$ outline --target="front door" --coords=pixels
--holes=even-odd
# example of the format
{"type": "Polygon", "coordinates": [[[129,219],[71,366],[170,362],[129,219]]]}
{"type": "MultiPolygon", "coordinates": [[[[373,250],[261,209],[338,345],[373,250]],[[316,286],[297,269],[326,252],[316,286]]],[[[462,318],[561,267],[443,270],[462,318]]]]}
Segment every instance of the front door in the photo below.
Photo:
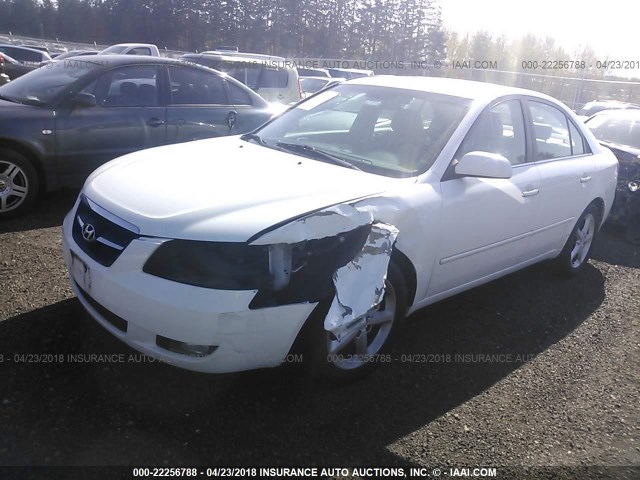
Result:
{"type": "Polygon", "coordinates": [[[466,152],[481,151],[500,154],[506,157],[512,165],[512,177],[507,179],[449,176],[445,176],[441,184],[442,206],[441,240],[438,258],[435,265],[428,296],[445,295],[521,263],[530,258],[528,250],[533,219],[537,212],[537,194],[539,190],[539,175],[535,164],[527,162],[528,158],[522,106],[519,100],[515,99],[502,102],[488,108],[478,119],[461,145],[456,155],[458,161],[466,152]]]}
{"type": "Polygon", "coordinates": [[[131,152],[164,144],[166,140],[166,109],[160,101],[159,67],[152,65],[136,65],[117,68],[109,71],[87,85],[79,93],[95,95],[96,103],[94,107],[74,106],[72,98],[67,106],[58,112],[56,120],[56,148],[59,175],[65,177],[71,183],[80,183],[90,173],[105,162],[131,152]]]}

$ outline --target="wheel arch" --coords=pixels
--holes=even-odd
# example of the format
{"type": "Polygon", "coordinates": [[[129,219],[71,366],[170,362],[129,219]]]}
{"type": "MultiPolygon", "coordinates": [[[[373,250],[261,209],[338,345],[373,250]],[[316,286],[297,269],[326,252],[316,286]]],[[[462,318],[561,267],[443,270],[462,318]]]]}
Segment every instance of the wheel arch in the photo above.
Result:
{"type": "Polygon", "coordinates": [[[600,197],[598,197],[592,201],[589,205],[595,205],[597,209],[598,213],[598,230],[601,228],[604,222],[605,204],[604,199],[600,197]]]}
{"type": "Polygon", "coordinates": [[[407,308],[414,304],[417,285],[417,275],[415,267],[409,258],[400,250],[394,247],[391,257],[391,259],[399,268],[404,278],[407,291],[407,308]]]}
{"type": "MultiPolygon", "coordinates": [[[[324,318],[327,314],[332,300],[328,300],[320,301],[312,313],[302,326],[291,346],[289,352],[291,354],[304,354],[308,347],[311,340],[312,323],[320,318],[324,318]]],[[[413,264],[407,256],[401,251],[394,247],[391,257],[391,260],[399,269],[405,282],[406,292],[407,296],[406,301],[408,307],[412,306],[414,301],[417,285],[417,276],[415,268],[413,264]]]]}

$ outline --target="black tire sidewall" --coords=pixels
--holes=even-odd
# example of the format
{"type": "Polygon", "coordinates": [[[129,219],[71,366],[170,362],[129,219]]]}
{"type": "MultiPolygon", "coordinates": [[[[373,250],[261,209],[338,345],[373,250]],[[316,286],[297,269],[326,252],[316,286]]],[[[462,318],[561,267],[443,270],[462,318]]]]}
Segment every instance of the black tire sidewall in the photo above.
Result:
{"type": "Polygon", "coordinates": [[[40,184],[36,170],[29,160],[19,153],[13,150],[5,148],[0,148],[0,160],[8,161],[18,166],[26,175],[28,183],[28,188],[26,197],[18,207],[5,213],[0,212],[0,220],[19,216],[29,209],[33,204],[37,196],[39,190],[40,184]]]}

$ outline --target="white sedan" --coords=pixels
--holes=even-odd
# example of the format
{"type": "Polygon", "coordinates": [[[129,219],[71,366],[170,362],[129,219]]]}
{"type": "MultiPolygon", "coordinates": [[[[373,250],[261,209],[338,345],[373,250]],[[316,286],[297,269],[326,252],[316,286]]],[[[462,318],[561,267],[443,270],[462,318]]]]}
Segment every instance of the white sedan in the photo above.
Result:
{"type": "Polygon", "coordinates": [[[584,269],[595,237],[614,200],[618,163],[569,109],[554,99],[535,92],[482,83],[437,78],[375,77],[344,83],[305,100],[251,134],[155,148],[127,155],[102,166],[90,176],[64,223],[64,253],[73,288],[85,309],[108,331],[136,349],[186,369],[207,372],[227,372],[278,366],[293,352],[300,352],[313,373],[336,379],[354,379],[389,358],[387,350],[394,331],[410,313],[432,303],[548,258],[569,275],[584,269]]]}

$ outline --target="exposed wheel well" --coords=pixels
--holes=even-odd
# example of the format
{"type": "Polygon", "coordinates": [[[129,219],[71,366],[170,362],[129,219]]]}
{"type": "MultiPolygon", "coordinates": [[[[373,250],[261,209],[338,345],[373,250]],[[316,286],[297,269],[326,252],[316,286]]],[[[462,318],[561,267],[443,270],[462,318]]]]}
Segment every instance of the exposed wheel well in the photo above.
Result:
{"type": "Polygon", "coordinates": [[[604,201],[602,198],[598,197],[592,201],[590,205],[594,205],[597,207],[598,213],[598,228],[599,230],[602,226],[604,215],[605,206],[604,201]]]}
{"type": "Polygon", "coordinates": [[[47,190],[47,180],[45,171],[38,155],[25,145],[21,143],[5,139],[0,139],[0,149],[5,149],[12,150],[24,156],[33,166],[39,178],[40,187],[40,191],[43,192],[47,190]]]}
{"type": "Polygon", "coordinates": [[[404,278],[407,290],[407,307],[412,306],[414,302],[417,286],[417,276],[415,268],[412,263],[406,255],[398,249],[394,248],[391,258],[401,270],[404,278]]]}

